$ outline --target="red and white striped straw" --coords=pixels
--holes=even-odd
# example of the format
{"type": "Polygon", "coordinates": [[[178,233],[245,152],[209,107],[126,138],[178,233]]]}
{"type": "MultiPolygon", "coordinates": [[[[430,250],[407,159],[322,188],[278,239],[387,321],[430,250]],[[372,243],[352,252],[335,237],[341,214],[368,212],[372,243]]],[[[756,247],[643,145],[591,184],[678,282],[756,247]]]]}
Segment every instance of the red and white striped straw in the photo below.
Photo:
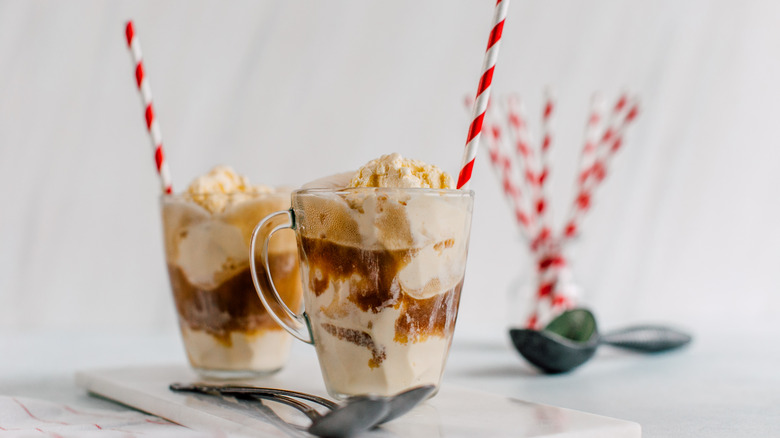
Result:
{"type": "Polygon", "coordinates": [[[527,120],[524,108],[520,99],[516,96],[512,95],[507,98],[507,113],[508,125],[514,141],[515,154],[518,159],[522,161],[523,168],[521,171],[523,180],[526,188],[529,193],[533,193],[534,188],[538,180],[535,174],[534,167],[534,163],[536,159],[528,131],[527,120]]]}
{"type": "Polygon", "coordinates": [[[634,99],[630,99],[627,95],[621,96],[613,109],[610,123],[600,137],[596,147],[594,162],[590,167],[582,181],[582,186],[584,190],[591,190],[601,182],[605,177],[608,164],[622,145],[623,138],[625,129],[632,123],[638,114],[638,102],[634,99]]]}
{"type": "Polygon", "coordinates": [[[487,117],[486,123],[488,150],[490,158],[490,163],[499,179],[504,193],[509,203],[522,234],[529,239],[532,237],[531,225],[531,216],[526,209],[524,205],[524,199],[522,187],[515,179],[517,163],[515,161],[513,156],[505,151],[502,146],[503,144],[500,124],[491,117],[487,117]]]}
{"type": "Polygon", "coordinates": [[[173,192],[170,173],[163,149],[160,127],[154,112],[151,89],[144,70],[142,53],[140,44],[135,31],[134,26],[132,21],[128,21],[125,28],[127,42],[135,67],[135,76],[145,113],[146,126],[151,138],[157,170],[160,178],[163,192],[170,195],[173,192]]]}
{"type": "MultiPolygon", "coordinates": [[[[563,239],[570,237],[577,233],[577,225],[584,210],[576,206],[583,202],[589,202],[589,199],[579,197],[583,192],[583,187],[590,174],[590,171],[595,162],[597,149],[602,131],[604,130],[605,114],[605,108],[606,104],[604,98],[599,93],[595,93],[591,100],[590,110],[584,132],[583,148],[581,152],[578,172],[575,183],[575,193],[577,197],[575,204],[569,211],[569,215],[566,219],[563,232],[563,239]]],[[[610,126],[614,120],[614,113],[610,119],[610,126]]]]}
{"type": "Polygon", "coordinates": [[[627,96],[622,95],[613,109],[611,121],[600,138],[596,147],[596,155],[593,163],[580,178],[578,191],[569,217],[564,228],[562,239],[570,239],[579,234],[580,224],[584,215],[590,208],[594,192],[600,183],[605,179],[610,162],[622,144],[625,130],[637,117],[639,109],[638,103],[635,99],[629,100],[627,96]]]}
{"type": "Polygon", "coordinates": [[[529,241],[531,244],[537,233],[538,223],[535,212],[535,202],[539,179],[535,168],[537,159],[529,134],[527,119],[522,101],[515,95],[510,95],[506,100],[506,116],[515,151],[514,155],[518,161],[521,161],[522,168],[519,169],[523,188],[529,194],[528,198],[529,206],[528,210],[530,223],[528,228],[529,230],[529,241]]]}
{"type": "Polygon", "coordinates": [[[458,189],[467,189],[471,176],[474,162],[478,150],[483,121],[489,98],[493,75],[498,55],[503,28],[509,5],[509,0],[497,0],[494,13],[493,24],[483,62],[482,73],[472,111],[472,121],[470,126],[457,184],[458,189]]]}
{"type": "Polygon", "coordinates": [[[550,172],[549,152],[552,144],[552,136],[551,119],[555,108],[555,104],[552,92],[549,88],[545,90],[545,94],[542,118],[542,137],[540,146],[539,161],[539,170],[535,203],[534,209],[538,224],[537,245],[547,244],[552,234],[552,216],[548,193],[549,187],[548,183],[550,172]]]}
{"type": "Polygon", "coordinates": [[[555,315],[573,306],[575,298],[567,286],[568,279],[562,277],[569,277],[567,263],[559,248],[553,248],[552,252],[540,253],[537,257],[537,288],[534,297],[534,305],[535,309],[530,315],[526,323],[527,328],[538,329],[540,324],[548,322],[555,315]]]}
{"type": "MultiPolygon", "coordinates": [[[[519,171],[519,165],[515,156],[505,151],[501,120],[494,105],[489,100],[485,115],[483,125],[485,133],[481,141],[486,144],[491,166],[498,179],[507,200],[522,234],[527,238],[531,240],[533,215],[529,213],[524,203],[525,199],[523,184],[517,182],[516,176],[519,171]]],[[[464,103],[468,110],[472,107],[474,99],[470,96],[465,96],[464,103]]]]}
{"type": "Polygon", "coordinates": [[[590,110],[584,132],[584,136],[583,147],[580,158],[580,164],[577,179],[578,184],[587,178],[587,171],[593,164],[596,154],[596,149],[601,131],[604,124],[605,102],[604,98],[599,93],[595,93],[591,100],[590,110]]]}

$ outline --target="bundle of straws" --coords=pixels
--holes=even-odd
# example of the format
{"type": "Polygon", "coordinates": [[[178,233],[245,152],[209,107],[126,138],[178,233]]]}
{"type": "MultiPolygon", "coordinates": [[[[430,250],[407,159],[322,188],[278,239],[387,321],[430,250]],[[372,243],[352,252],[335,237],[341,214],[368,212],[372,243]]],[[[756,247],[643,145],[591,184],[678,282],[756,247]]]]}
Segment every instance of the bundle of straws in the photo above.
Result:
{"type": "Polygon", "coordinates": [[[606,177],[612,160],[623,144],[626,130],[639,114],[638,100],[625,93],[620,95],[608,115],[604,100],[598,95],[594,96],[586,125],[575,190],[575,195],[561,230],[556,232],[552,224],[549,188],[550,165],[549,154],[554,139],[551,125],[556,103],[549,89],[545,94],[541,118],[541,129],[538,147],[534,145],[528,127],[528,119],[522,103],[516,95],[505,96],[490,104],[485,114],[485,134],[481,140],[489,155],[491,165],[499,180],[507,202],[528,245],[536,267],[535,302],[526,322],[528,328],[538,329],[555,316],[575,305],[576,291],[569,283],[568,264],[563,251],[567,243],[579,235],[583,218],[591,207],[594,193],[606,177]]]}

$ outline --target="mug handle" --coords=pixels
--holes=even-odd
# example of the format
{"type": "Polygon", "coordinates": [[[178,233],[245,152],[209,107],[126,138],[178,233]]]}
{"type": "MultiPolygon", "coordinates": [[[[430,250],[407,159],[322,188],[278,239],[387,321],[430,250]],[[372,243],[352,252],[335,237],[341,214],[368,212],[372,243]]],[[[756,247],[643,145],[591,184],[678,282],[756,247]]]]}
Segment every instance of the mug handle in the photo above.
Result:
{"type": "Polygon", "coordinates": [[[314,344],[306,314],[297,314],[284,303],[274,284],[271,273],[268,256],[268,247],[270,239],[275,232],[285,229],[295,229],[295,220],[293,211],[291,210],[279,211],[266,216],[254,229],[250,241],[250,270],[256,291],[263,305],[272,318],[283,328],[298,339],[309,344],[314,344]],[[260,261],[267,276],[258,277],[256,262],[256,245],[258,237],[262,237],[263,241],[262,250],[260,261]]]}

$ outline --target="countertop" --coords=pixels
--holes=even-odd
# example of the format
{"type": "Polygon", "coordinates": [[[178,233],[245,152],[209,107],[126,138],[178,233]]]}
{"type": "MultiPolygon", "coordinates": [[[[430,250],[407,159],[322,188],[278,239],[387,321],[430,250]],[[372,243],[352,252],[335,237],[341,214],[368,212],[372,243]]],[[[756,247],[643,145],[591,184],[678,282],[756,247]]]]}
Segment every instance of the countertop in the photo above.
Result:
{"type": "MultiPolygon", "coordinates": [[[[550,376],[539,374],[518,355],[504,336],[466,337],[456,335],[442,385],[450,383],[530,401],[574,409],[641,423],[644,437],[693,437],[776,436],[780,431],[780,375],[775,364],[780,363],[780,346],[775,338],[777,331],[753,329],[729,334],[694,333],[694,342],[681,351],[649,356],[620,352],[603,346],[593,360],[570,374],[550,376]]],[[[119,334],[80,332],[0,334],[0,395],[46,400],[86,408],[98,408],[122,411],[128,408],[88,395],[74,383],[74,372],[88,368],[185,362],[178,334],[119,334]]],[[[294,343],[291,360],[311,360],[315,354],[313,349],[301,343],[294,343]]]]}

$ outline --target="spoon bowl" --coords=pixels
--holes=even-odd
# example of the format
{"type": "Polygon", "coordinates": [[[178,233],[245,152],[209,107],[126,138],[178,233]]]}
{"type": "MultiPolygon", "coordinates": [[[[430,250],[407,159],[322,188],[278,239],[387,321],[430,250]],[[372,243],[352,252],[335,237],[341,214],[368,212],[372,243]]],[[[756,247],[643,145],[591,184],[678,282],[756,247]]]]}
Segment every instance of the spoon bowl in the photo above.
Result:
{"type": "Polygon", "coordinates": [[[392,396],[386,397],[389,408],[387,413],[376,425],[383,424],[399,417],[407,413],[423,401],[430,397],[434,392],[436,387],[432,385],[426,385],[413,388],[392,396]]]}
{"type": "Polygon", "coordinates": [[[381,422],[383,418],[387,416],[390,410],[390,405],[386,397],[364,396],[356,396],[348,399],[342,404],[325,414],[313,420],[308,429],[309,433],[322,437],[346,437],[351,436],[361,431],[368,430],[381,422]]]}
{"type": "Polygon", "coordinates": [[[566,372],[579,366],[591,358],[594,354],[598,345],[598,330],[594,315],[586,309],[574,309],[563,313],[550,322],[544,330],[540,331],[528,329],[510,329],[510,336],[513,343],[520,353],[530,362],[548,374],[553,374],[566,372]]]}
{"type": "Polygon", "coordinates": [[[595,354],[597,343],[594,338],[585,343],[573,341],[553,332],[524,329],[510,329],[510,335],[513,343],[519,352],[531,363],[549,375],[567,372],[583,364],[595,354]]]}
{"type": "Polygon", "coordinates": [[[323,437],[338,437],[349,436],[393,420],[405,414],[427,398],[436,389],[432,384],[413,388],[391,396],[382,396],[368,395],[351,397],[327,414],[314,421],[308,430],[312,434],[323,437]]]}

